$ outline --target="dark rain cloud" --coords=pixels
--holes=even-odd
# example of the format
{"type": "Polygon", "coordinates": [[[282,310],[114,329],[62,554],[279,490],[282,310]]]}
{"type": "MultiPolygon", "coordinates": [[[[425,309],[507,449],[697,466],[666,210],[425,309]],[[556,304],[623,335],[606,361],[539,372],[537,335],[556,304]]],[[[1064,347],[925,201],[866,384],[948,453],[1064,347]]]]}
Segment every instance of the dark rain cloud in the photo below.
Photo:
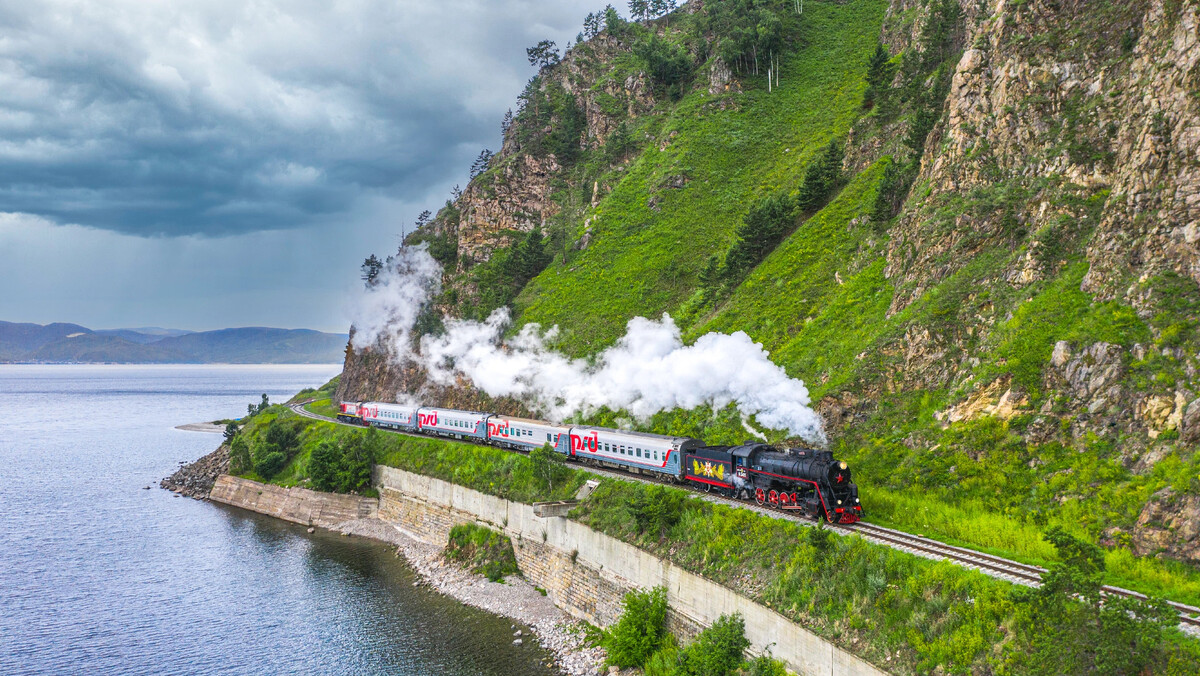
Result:
{"type": "Polygon", "coordinates": [[[219,235],[332,224],[362,201],[384,199],[413,204],[462,174],[480,148],[498,143],[500,117],[531,73],[522,48],[547,36],[564,42],[598,3],[573,0],[440,0],[155,3],[110,0],[105,2],[0,3],[0,212],[28,213],[49,219],[137,235],[219,235]]]}

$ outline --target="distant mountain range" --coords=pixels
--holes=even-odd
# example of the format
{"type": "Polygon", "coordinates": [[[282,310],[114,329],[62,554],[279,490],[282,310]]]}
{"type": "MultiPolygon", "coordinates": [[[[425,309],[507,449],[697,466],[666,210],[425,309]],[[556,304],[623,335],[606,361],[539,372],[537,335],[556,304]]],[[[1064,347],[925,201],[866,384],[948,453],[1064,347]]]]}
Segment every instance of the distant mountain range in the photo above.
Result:
{"type": "Polygon", "coordinates": [[[325,333],[313,330],[252,327],[197,332],[151,327],[127,329],[95,330],[71,323],[55,323],[44,325],[0,321],[0,362],[103,363],[336,363],[343,361],[348,335],[325,333]]]}

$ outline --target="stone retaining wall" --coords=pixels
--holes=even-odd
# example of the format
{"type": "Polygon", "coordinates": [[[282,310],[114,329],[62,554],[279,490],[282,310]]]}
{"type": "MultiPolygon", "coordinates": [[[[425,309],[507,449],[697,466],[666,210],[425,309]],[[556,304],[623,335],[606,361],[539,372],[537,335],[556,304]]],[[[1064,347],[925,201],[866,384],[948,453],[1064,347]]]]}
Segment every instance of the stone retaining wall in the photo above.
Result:
{"type": "Polygon", "coordinates": [[[828,676],[878,676],[887,673],[796,625],[783,616],[720,585],[657,558],[633,546],[562,517],[538,517],[531,505],[509,501],[443,481],[388,467],[376,467],[375,482],[380,490],[379,517],[397,524],[417,538],[444,546],[450,529],[458,523],[475,522],[503,531],[512,539],[521,570],[530,581],[547,590],[554,602],[569,613],[604,627],[620,616],[620,599],[629,589],[666,586],[672,614],[672,630],[684,636],[712,623],[722,614],[738,612],[745,618],[747,636],[756,652],[770,646],[773,655],[798,674],[828,676]]]}
{"type": "Polygon", "coordinates": [[[264,484],[228,475],[222,475],[217,478],[209,495],[210,500],[243,508],[299,524],[329,528],[353,519],[375,517],[378,513],[378,499],[319,492],[301,488],[286,488],[264,484]]]}

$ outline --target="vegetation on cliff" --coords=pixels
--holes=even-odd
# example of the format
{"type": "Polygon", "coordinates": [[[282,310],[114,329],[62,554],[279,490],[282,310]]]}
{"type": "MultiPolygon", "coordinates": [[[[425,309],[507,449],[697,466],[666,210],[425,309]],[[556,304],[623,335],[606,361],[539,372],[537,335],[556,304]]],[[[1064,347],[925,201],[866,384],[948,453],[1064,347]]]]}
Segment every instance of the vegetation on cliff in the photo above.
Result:
{"type": "MultiPolygon", "coordinates": [[[[572,355],[589,356],[616,340],[629,318],[671,312],[691,340],[708,331],[745,331],[809,386],[836,453],[854,464],[871,519],[1043,564],[1059,560],[1041,533],[1054,526],[1105,548],[1110,582],[1182,599],[1200,599],[1200,408],[1197,263],[1200,180],[1194,172],[1197,71],[1181,67],[1200,58],[1196,3],[969,3],[943,0],[807,2],[802,13],[783,0],[712,0],[644,22],[625,22],[614,9],[591,16],[577,46],[541,64],[505,129],[505,143],[477,176],[413,237],[431,241],[448,267],[439,308],[457,316],[481,317],[498,305],[512,304],[516,325],[559,325],[558,347],[572,355]]],[[[743,439],[741,420],[730,412],[690,411],[657,415],[642,428],[729,443],[743,439]]],[[[370,353],[349,353],[342,393],[370,392],[381,370],[370,353]]],[[[621,411],[599,411],[593,422],[630,421],[621,411]]]]}
{"type": "Polygon", "coordinates": [[[472,572],[484,575],[493,582],[498,582],[508,575],[520,575],[511,540],[507,536],[477,524],[458,524],[451,529],[445,551],[446,558],[469,566],[472,572]]]}

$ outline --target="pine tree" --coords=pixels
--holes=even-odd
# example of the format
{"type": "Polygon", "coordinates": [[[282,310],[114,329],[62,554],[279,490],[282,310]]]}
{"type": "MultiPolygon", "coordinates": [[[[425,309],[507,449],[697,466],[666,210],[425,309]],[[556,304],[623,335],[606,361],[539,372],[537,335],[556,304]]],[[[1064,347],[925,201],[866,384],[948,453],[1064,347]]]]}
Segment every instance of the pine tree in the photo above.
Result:
{"type": "Polygon", "coordinates": [[[863,104],[864,108],[870,108],[885,98],[889,89],[893,71],[887,49],[881,44],[877,44],[876,49],[868,61],[868,68],[866,77],[867,87],[865,91],[863,104]]]}
{"type": "Polygon", "coordinates": [[[639,21],[644,21],[648,19],[650,15],[650,0],[629,0],[628,7],[632,18],[639,21]]]}
{"type": "Polygon", "coordinates": [[[364,262],[361,267],[362,273],[361,279],[363,280],[366,287],[374,286],[377,278],[383,267],[383,262],[372,253],[364,262]]]}
{"type": "Polygon", "coordinates": [[[470,169],[470,178],[473,180],[487,170],[493,154],[490,150],[485,148],[480,152],[470,169]]]}
{"type": "Polygon", "coordinates": [[[544,68],[556,64],[561,60],[555,42],[550,40],[542,40],[534,46],[526,49],[527,55],[530,65],[536,66],[540,68],[544,68]]]}

